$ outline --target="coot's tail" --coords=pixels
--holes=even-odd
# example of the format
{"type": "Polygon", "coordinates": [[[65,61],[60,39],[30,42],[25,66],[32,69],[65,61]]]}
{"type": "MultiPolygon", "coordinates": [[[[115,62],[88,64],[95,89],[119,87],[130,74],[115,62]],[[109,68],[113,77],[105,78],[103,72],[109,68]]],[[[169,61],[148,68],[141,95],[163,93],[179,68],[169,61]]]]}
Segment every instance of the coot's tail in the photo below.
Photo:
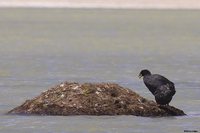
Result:
{"type": "Polygon", "coordinates": [[[173,82],[172,84],[168,83],[168,84],[163,85],[156,89],[155,94],[154,92],[155,99],[157,103],[162,105],[169,104],[169,103],[172,99],[173,95],[176,93],[175,88],[173,82]]]}

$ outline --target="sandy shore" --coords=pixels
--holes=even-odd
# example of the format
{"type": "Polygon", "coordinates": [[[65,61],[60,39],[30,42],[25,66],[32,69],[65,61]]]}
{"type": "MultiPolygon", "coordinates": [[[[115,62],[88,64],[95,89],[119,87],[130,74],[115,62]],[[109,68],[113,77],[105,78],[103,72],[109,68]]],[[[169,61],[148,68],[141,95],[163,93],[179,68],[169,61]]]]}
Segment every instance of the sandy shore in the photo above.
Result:
{"type": "Polygon", "coordinates": [[[1,0],[0,3],[0,7],[47,7],[51,8],[56,7],[65,8],[63,7],[78,8],[134,8],[138,9],[142,8],[149,9],[194,9],[200,9],[200,1],[198,0],[169,0],[165,1],[155,0],[1,0]]]}

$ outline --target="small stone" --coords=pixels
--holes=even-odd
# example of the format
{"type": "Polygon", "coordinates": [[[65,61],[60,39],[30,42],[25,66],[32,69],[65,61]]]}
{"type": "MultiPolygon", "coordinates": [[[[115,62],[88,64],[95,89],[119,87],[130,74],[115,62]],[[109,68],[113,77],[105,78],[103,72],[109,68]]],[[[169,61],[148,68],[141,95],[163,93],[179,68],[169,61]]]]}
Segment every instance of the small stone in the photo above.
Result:
{"type": "Polygon", "coordinates": [[[120,101],[121,104],[124,104],[124,101],[120,101]]]}
{"type": "Polygon", "coordinates": [[[61,85],[60,83],[60,87],[64,87],[64,86],[63,82],[61,85]]]}
{"type": "Polygon", "coordinates": [[[140,102],[142,101],[138,98],[137,100],[140,102]]]}
{"type": "Polygon", "coordinates": [[[98,86],[97,91],[102,92],[102,91],[98,86]]]}
{"type": "Polygon", "coordinates": [[[48,107],[48,104],[43,104],[43,107],[46,108],[48,107]]]}
{"type": "Polygon", "coordinates": [[[98,95],[101,93],[98,91],[94,92],[98,95]]]}
{"type": "Polygon", "coordinates": [[[42,93],[46,93],[48,91],[42,91],[42,93]]]}
{"type": "Polygon", "coordinates": [[[74,90],[78,89],[80,87],[78,86],[73,87],[75,88],[71,88],[74,90]]]}
{"type": "Polygon", "coordinates": [[[45,95],[45,98],[48,98],[48,95],[45,95]]]}
{"type": "Polygon", "coordinates": [[[66,96],[63,94],[62,93],[61,98],[64,98],[66,96]]]}
{"type": "Polygon", "coordinates": [[[126,89],[127,93],[129,93],[129,91],[130,90],[126,89]]]}
{"type": "Polygon", "coordinates": [[[143,109],[145,108],[141,106],[141,107],[138,108],[143,109]]]}

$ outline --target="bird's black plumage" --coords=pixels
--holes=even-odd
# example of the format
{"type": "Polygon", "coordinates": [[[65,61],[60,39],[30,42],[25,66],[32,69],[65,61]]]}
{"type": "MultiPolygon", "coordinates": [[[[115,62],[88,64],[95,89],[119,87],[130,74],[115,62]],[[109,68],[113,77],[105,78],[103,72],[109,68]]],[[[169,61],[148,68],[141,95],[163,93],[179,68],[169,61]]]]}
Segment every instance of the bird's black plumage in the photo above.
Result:
{"type": "Polygon", "coordinates": [[[143,77],[144,84],[146,85],[146,86],[155,97],[156,102],[161,105],[166,105],[166,104],[168,105],[170,101],[171,101],[174,94],[176,93],[174,83],[169,80],[166,78],[158,74],[151,74],[151,72],[149,70],[145,69],[140,72],[139,77],[143,77]]]}

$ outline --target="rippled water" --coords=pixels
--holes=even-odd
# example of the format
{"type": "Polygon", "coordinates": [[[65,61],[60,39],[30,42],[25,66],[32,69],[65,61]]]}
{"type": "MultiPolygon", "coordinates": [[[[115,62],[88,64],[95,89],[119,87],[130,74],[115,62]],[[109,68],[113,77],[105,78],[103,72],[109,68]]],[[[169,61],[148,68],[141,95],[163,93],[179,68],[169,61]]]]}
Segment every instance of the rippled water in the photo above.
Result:
{"type": "Polygon", "coordinates": [[[136,132],[140,133],[144,132],[153,133],[160,132],[164,133],[173,132],[184,132],[184,130],[195,130],[200,131],[200,87],[200,60],[200,36],[200,11],[156,10],[120,10],[86,9],[17,9],[1,8],[0,11],[0,114],[0,132],[5,133],[15,132],[22,133],[64,133],[68,132],[73,133],[128,133],[136,132]],[[5,115],[6,112],[22,103],[27,99],[33,98],[38,95],[43,91],[63,81],[90,82],[115,82],[121,85],[132,89],[148,99],[154,99],[143,83],[137,76],[141,69],[148,68],[154,73],[159,73],[166,76],[175,83],[177,91],[175,96],[170,104],[184,110],[189,115],[180,117],[154,118],[150,118],[130,116],[27,116],[5,115]]]}

